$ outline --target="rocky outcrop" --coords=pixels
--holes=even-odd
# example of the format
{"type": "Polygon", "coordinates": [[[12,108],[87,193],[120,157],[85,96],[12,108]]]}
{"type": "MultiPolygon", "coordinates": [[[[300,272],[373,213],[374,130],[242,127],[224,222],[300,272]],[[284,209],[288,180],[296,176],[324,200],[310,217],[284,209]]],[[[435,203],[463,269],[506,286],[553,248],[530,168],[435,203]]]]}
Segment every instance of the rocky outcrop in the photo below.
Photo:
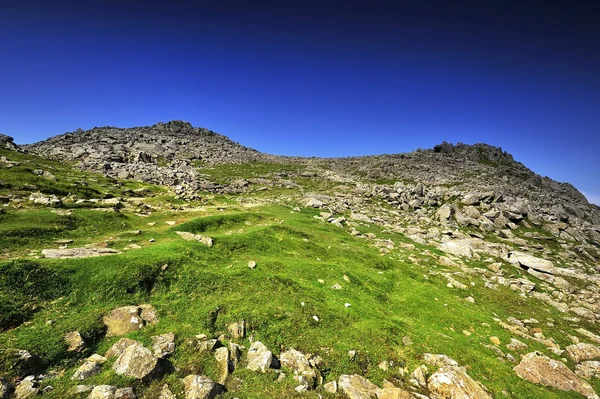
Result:
{"type": "Polygon", "coordinates": [[[2,148],[14,151],[18,150],[18,145],[14,144],[14,140],[12,137],[2,134],[0,134],[0,148],[2,148]]]}

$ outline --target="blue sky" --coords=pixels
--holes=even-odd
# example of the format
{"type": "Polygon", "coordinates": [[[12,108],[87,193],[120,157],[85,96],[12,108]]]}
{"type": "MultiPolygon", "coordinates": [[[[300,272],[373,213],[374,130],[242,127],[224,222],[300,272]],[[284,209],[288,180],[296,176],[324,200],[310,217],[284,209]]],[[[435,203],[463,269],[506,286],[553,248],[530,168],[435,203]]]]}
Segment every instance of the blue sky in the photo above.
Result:
{"type": "Polygon", "coordinates": [[[220,6],[203,2],[170,2],[160,6],[142,2],[51,2],[3,1],[0,19],[0,132],[11,135],[20,143],[33,142],[74,129],[108,125],[127,127],[178,119],[211,129],[261,151],[285,155],[338,156],[404,152],[429,147],[442,141],[471,143],[482,142],[500,146],[537,173],[574,184],[596,203],[600,203],[600,51],[599,6],[569,8],[568,3],[534,2],[525,6],[509,2],[397,2],[393,5],[369,1],[369,8],[352,2],[326,2],[278,3],[229,1],[220,6]]]}

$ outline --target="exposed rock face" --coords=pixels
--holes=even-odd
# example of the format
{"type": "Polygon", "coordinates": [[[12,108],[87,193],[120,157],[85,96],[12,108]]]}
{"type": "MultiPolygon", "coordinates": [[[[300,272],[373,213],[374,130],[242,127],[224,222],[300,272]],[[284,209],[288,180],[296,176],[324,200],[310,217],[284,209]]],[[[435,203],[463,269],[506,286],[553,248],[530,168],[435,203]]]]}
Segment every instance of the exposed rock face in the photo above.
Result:
{"type": "Polygon", "coordinates": [[[485,391],[479,383],[475,381],[467,374],[463,368],[454,366],[443,367],[428,378],[428,388],[431,399],[445,399],[449,398],[456,399],[492,399],[492,396],[485,391]]]}
{"type": "Polygon", "coordinates": [[[523,357],[520,363],[514,369],[518,376],[534,383],[555,388],[560,390],[567,391],[572,390],[578,392],[586,397],[593,397],[596,393],[590,384],[582,380],[565,365],[562,362],[554,360],[538,352],[531,352],[523,357]]]}

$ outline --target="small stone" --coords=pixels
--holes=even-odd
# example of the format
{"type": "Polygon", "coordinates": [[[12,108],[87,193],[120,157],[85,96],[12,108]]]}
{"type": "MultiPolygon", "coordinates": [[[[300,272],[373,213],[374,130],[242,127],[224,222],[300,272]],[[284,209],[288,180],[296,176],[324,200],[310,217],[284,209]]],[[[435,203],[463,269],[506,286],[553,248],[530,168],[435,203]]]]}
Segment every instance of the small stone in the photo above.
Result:
{"type": "Polygon", "coordinates": [[[248,263],[248,267],[251,269],[255,269],[257,265],[255,261],[249,261],[248,263]]]}
{"type": "Polygon", "coordinates": [[[490,338],[490,343],[491,341],[494,345],[499,346],[501,343],[498,337],[494,336],[493,336],[491,337],[490,338]]]}
{"type": "Polygon", "coordinates": [[[81,335],[78,331],[71,331],[65,335],[65,339],[68,345],[67,351],[72,352],[80,352],[85,349],[86,345],[81,335]]]}

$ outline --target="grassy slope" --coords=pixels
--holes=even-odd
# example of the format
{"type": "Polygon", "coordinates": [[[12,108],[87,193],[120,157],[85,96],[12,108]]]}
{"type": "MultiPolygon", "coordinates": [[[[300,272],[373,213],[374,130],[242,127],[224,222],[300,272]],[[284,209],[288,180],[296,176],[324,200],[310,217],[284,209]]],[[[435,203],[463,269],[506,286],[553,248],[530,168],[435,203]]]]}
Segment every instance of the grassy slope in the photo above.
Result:
{"type": "MultiPolygon", "coordinates": [[[[114,214],[75,208],[70,217],[78,221],[65,230],[65,221],[48,209],[8,209],[7,215],[0,215],[0,236],[12,257],[26,255],[29,250],[56,246],[51,242],[58,238],[74,238],[76,246],[93,242],[120,248],[136,242],[143,248],[108,257],[66,260],[31,259],[46,270],[55,273],[49,287],[60,284],[53,298],[38,298],[35,291],[22,293],[34,298],[38,308],[29,314],[30,320],[16,328],[0,333],[0,349],[23,348],[41,356],[48,369],[65,370],[64,376],[47,382],[56,389],[45,397],[62,398],[76,383],[68,380],[82,358],[94,352],[103,353],[119,338],[104,338],[101,316],[116,306],[150,302],[159,311],[160,323],[128,335],[149,345],[152,334],[175,332],[178,348],[171,361],[177,370],[148,386],[116,376],[106,363],[101,374],[86,380],[85,384],[108,383],[123,386],[134,386],[149,397],[166,381],[176,390],[181,388],[179,378],[193,372],[214,376],[215,366],[212,357],[195,353],[187,342],[199,333],[218,336],[229,322],[247,319],[253,337],[263,342],[277,354],[283,346],[323,356],[326,381],[345,373],[360,373],[378,383],[397,374],[397,367],[382,372],[377,365],[384,359],[407,365],[411,372],[419,363],[423,352],[445,353],[469,368],[469,373],[500,398],[578,398],[578,394],[554,391],[531,384],[516,377],[509,362],[497,360],[495,353],[486,347],[490,336],[498,336],[505,345],[511,336],[493,321],[494,317],[538,318],[544,331],[564,347],[573,331],[556,310],[533,300],[525,300],[506,288],[486,289],[478,277],[456,275],[457,280],[475,285],[466,290],[446,287],[447,280],[434,273],[447,270],[436,262],[435,249],[421,246],[415,251],[396,249],[384,256],[366,239],[349,236],[348,232],[314,218],[316,210],[293,211],[295,203],[244,208],[216,197],[202,209],[193,211],[158,210],[149,218],[138,217],[131,209],[114,214]],[[73,329],[81,332],[91,345],[84,354],[68,354],[62,336],[73,329]],[[180,239],[175,230],[206,234],[216,239],[213,248],[180,239]],[[350,361],[346,352],[357,349],[358,359],[350,361]],[[415,344],[404,347],[402,337],[409,336],[415,344]],[[249,259],[259,264],[253,271],[247,267],[249,259]],[[477,300],[473,305],[464,300],[469,294],[477,300]],[[169,219],[179,222],[174,228],[164,223],[169,219]],[[344,286],[342,290],[330,289],[335,282],[344,286]],[[143,230],[139,236],[129,233],[133,229],[143,230]],[[551,319],[555,326],[551,328],[544,324],[551,319]]],[[[297,394],[290,374],[283,383],[276,383],[274,374],[261,375],[240,368],[232,375],[245,381],[237,391],[224,394],[224,398],[315,397],[314,393],[297,394]]],[[[76,172],[63,166],[52,170],[61,184],[72,175],[99,183],[92,188],[105,194],[113,183],[100,176],[76,172]]],[[[0,170],[0,181],[26,181],[31,177],[23,170],[0,170]]],[[[401,242],[408,240],[399,234],[381,232],[376,226],[364,226],[360,229],[401,242]]],[[[24,160],[45,168],[44,161],[19,154],[24,160]]],[[[0,272],[8,269],[11,260],[0,261],[0,272]]],[[[532,341],[529,349],[546,350],[532,341]]]]}

